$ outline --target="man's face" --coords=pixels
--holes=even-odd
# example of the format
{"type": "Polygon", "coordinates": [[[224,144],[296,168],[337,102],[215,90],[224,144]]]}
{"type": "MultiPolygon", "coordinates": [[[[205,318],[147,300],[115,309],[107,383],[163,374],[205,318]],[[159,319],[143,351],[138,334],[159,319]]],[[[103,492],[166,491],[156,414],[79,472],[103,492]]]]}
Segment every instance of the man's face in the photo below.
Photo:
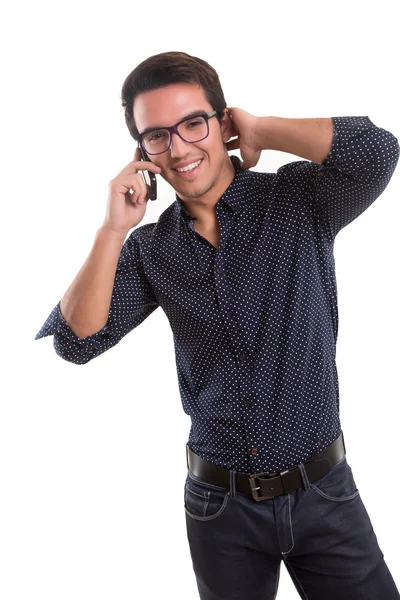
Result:
{"type": "MultiPolygon", "coordinates": [[[[177,135],[172,133],[171,147],[166,151],[156,155],[149,155],[149,159],[162,169],[161,175],[175,190],[179,197],[183,200],[203,197],[209,192],[208,196],[212,198],[214,190],[220,196],[221,183],[223,192],[233,178],[234,170],[224,143],[230,138],[230,123],[227,109],[226,108],[221,131],[221,126],[216,116],[209,119],[209,135],[203,140],[194,143],[186,142],[177,135]],[[200,165],[194,170],[193,174],[186,173],[185,177],[181,176],[175,167],[181,163],[196,162],[201,159],[200,165]]],[[[206,98],[203,88],[196,84],[188,83],[175,83],[159,89],[139,94],[134,101],[133,107],[135,122],[139,133],[150,127],[172,126],[183,119],[190,113],[197,110],[208,112],[214,110],[206,98]]]]}

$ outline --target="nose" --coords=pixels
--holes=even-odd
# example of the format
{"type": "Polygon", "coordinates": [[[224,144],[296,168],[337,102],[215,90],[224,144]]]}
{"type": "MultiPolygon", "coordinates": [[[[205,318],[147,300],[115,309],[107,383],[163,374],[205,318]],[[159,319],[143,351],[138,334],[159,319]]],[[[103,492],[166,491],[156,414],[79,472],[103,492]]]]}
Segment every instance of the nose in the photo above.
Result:
{"type": "Polygon", "coordinates": [[[174,132],[171,136],[171,142],[170,149],[171,157],[180,157],[186,155],[189,149],[190,143],[184,141],[179,135],[174,132]]]}

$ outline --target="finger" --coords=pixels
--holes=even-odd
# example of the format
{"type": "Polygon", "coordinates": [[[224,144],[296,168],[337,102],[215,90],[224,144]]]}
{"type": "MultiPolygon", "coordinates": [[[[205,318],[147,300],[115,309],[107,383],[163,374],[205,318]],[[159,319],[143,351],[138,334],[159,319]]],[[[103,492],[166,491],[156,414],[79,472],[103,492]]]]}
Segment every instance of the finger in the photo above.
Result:
{"type": "Polygon", "coordinates": [[[153,173],[157,174],[161,173],[161,168],[157,166],[153,163],[148,161],[140,161],[140,163],[135,165],[135,169],[138,171],[148,170],[153,172],[153,173]]]}
{"type": "Polygon", "coordinates": [[[142,178],[141,186],[141,190],[140,194],[138,198],[138,203],[140,204],[144,204],[147,194],[147,188],[146,184],[142,178]]]}
{"type": "Polygon", "coordinates": [[[140,190],[136,189],[132,188],[129,188],[128,192],[125,195],[127,201],[135,205],[138,201],[140,190]]]}
{"type": "Polygon", "coordinates": [[[144,194],[141,189],[137,189],[139,190],[135,190],[133,194],[128,193],[128,195],[132,204],[137,205],[142,205],[144,202],[144,194]]]}
{"type": "Polygon", "coordinates": [[[124,184],[127,189],[126,196],[127,200],[135,204],[139,202],[141,198],[143,198],[146,192],[146,186],[144,181],[142,175],[137,174],[133,174],[127,178],[124,184]]]}
{"type": "Polygon", "coordinates": [[[236,109],[232,109],[228,107],[228,114],[229,116],[231,129],[233,133],[233,136],[239,136],[240,134],[238,127],[235,122],[233,115],[231,111],[236,109]]]}
{"type": "Polygon", "coordinates": [[[138,202],[139,204],[143,204],[146,198],[147,194],[147,186],[145,181],[142,175],[140,175],[140,195],[138,198],[138,202]]]}
{"type": "Polygon", "coordinates": [[[237,138],[226,142],[226,146],[227,150],[232,150],[239,149],[240,147],[240,143],[239,138],[237,138]]]}
{"type": "Polygon", "coordinates": [[[136,192],[137,190],[137,195],[135,199],[138,204],[143,204],[147,191],[147,187],[143,177],[142,175],[137,175],[133,184],[132,183],[132,187],[136,192]]]}
{"type": "Polygon", "coordinates": [[[240,134],[239,130],[234,121],[231,118],[231,128],[233,133],[232,137],[235,136],[239,136],[240,134]]]}
{"type": "Polygon", "coordinates": [[[251,168],[254,167],[257,163],[256,161],[252,161],[243,159],[242,163],[241,161],[240,167],[242,170],[246,170],[251,168]]]}
{"type": "Polygon", "coordinates": [[[140,171],[147,170],[157,174],[161,173],[161,168],[149,161],[145,161],[140,158],[138,159],[139,160],[131,161],[136,164],[134,166],[135,172],[140,171]]]}

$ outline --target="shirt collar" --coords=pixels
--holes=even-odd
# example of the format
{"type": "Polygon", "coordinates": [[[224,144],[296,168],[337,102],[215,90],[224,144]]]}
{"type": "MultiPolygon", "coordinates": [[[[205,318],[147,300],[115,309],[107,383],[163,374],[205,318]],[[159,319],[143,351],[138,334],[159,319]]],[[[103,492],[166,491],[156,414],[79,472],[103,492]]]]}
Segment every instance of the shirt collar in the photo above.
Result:
{"type": "MultiPolygon", "coordinates": [[[[244,206],[247,196],[254,182],[253,174],[248,170],[242,170],[240,167],[242,161],[236,155],[231,155],[230,159],[235,169],[235,174],[233,179],[228,187],[222,195],[219,201],[221,201],[230,207],[234,213],[239,213],[244,206]]],[[[182,201],[175,192],[176,201],[175,201],[177,213],[178,211],[185,220],[191,220],[194,218],[186,209],[182,201]]]]}

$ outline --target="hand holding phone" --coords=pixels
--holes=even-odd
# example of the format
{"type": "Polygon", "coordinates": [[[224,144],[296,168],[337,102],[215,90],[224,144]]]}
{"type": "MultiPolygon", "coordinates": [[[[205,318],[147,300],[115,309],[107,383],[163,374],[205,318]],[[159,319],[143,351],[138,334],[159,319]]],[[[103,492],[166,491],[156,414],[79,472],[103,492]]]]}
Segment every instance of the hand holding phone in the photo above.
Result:
{"type": "Polygon", "coordinates": [[[155,174],[161,172],[160,168],[150,161],[144,159],[141,150],[138,146],[135,150],[134,160],[126,165],[118,175],[109,182],[109,193],[107,203],[106,215],[103,224],[111,229],[119,232],[126,233],[133,227],[140,223],[145,213],[147,202],[151,195],[154,200],[156,197],[156,189],[155,174]],[[148,184],[144,177],[144,173],[148,173],[148,184]]]}

